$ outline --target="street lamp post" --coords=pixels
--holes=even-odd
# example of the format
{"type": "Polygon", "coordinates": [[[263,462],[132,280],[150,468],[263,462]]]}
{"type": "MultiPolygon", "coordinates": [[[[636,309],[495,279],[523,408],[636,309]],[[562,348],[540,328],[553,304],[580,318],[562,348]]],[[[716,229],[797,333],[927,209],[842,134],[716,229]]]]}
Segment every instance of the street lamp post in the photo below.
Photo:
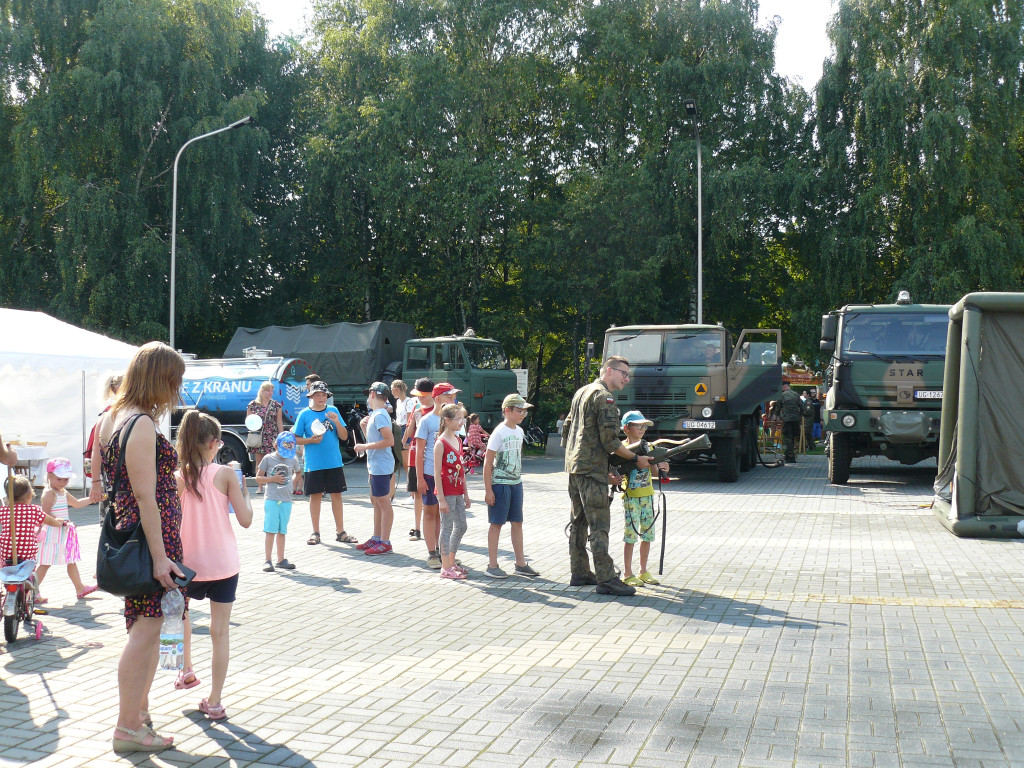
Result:
{"type": "Polygon", "coordinates": [[[683,102],[687,115],[692,118],[697,150],[697,324],[703,324],[702,297],[702,183],[701,146],[699,132],[699,118],[696,101],[692,99],[687,99],[683,102]]]}
{"type": "Polygon", "coordinates": [[[178,163],[183,152],[190,145],[200,140],[253,123],[253,117],[247,116],[224,127],[192,138],[182,145],[177,154],[173,165],[171,251],[170,274],[169,343],[173,349],[175,345],[175,285],[176,263],[176,213],[177,191],[178,163]]]}

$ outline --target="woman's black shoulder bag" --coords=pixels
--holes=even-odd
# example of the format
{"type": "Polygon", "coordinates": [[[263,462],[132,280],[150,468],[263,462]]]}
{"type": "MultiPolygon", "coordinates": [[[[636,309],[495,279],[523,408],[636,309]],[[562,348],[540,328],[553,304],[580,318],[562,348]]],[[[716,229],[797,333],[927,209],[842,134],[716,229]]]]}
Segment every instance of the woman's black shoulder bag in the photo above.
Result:
{"type": "MultiPolygon", "coordinates": [[[[153,561],[144,533],[141,519],[128,529],[116,530],[114,510],[112,506],[103,520],[99,541],[96,575],[99,588],[109,593],[124,597],[135,596],[157,592],[162,587],[153,576],[153,561]]],[[[140,415],[136,415],[126,422],[120,444],[121,448],[108,495],[111,506],[116,498],[122,468],[124,464],[126,446],[131,432],[140,415]]]]}

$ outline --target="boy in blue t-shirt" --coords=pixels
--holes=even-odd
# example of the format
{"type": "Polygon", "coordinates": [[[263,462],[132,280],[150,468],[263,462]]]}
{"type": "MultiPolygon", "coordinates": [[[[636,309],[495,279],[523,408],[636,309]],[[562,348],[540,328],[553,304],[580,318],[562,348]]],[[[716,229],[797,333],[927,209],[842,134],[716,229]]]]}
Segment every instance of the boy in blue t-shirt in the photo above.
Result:
{"type": "Polygon", "coordinates": [[[341,494],[347,490],[340,447],[340,442],[348,439],[348,432],[336,407],[326,405],[331,393],[323,381],[315,381],[310,386],[308,394],[311,404],[299,414],[293,427],[297,445],[304,445],[305,491],[309,496],[311,519],[314,531],[306,543],[312,545],[320,544],[319,522],[322,496],[325,492],[330,495],[333,515],[336,523],[336,542],[357,543],[358,539],[346,533],[343,523],[343,504],[341,494]]]}
{"type": "Polygon", "coordinates": [[[370,412],[365,430],[368,442],[355,444],[356,453],[366,453],[370,493],[374,512],[373,537],[356,548],[371,556],[392,553],[390,537],[393,520],[393,510],[391,500],[391,479],[395,470],[395,460],[392,448],[394,441],[391,418],[386,410],[389,388],[384,382],[375,382],[369,387],[367,405],[370,412]]]}

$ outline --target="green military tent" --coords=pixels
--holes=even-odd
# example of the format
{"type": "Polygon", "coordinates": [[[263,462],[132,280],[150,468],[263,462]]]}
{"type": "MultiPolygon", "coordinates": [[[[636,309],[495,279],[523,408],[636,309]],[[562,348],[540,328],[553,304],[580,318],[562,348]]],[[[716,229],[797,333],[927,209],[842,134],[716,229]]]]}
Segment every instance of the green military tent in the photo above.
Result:
{"type": "Polygon", "coordinates": [[[1024,379],[1024,293],[970,293],[950,309],[944,377],[939,454],[939,470],[935,483],[934,512],[955,535],[971,537],[1024,537],[1024,409],[1018,395],[1024,379]]]}

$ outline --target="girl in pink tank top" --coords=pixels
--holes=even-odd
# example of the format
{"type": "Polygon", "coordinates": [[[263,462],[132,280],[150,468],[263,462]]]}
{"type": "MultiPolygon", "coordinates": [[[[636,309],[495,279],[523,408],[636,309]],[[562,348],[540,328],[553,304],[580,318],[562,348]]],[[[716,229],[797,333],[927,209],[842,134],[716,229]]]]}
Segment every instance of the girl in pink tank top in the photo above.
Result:
{"type": "MultiPolygon", "coordinates": [[[[229,662],[229,623],[236,590],[240,563],[232,518],[245,529],[251,525],[253,512],[245,483],[240,484],[233,468],[215,463],[215,458],[222,447],[220,423],[214,417],[195,411],[187,411],[178,429],[177,448],[180,464],[177,479],[182,509],[181,535],[184,564],[197,572],[187,590],[190,600],[210,599],[212,654],[212,682],[209,696],[200,700],[199,709],[211,719],[223,719],[227,714],[220,700],[229,662]]],[[[201,683],[192,669],[191,650],[191,621],[186,611],[184,647],[184,665],[174,685],[178,689],[193,688],[201,683]]]]}

